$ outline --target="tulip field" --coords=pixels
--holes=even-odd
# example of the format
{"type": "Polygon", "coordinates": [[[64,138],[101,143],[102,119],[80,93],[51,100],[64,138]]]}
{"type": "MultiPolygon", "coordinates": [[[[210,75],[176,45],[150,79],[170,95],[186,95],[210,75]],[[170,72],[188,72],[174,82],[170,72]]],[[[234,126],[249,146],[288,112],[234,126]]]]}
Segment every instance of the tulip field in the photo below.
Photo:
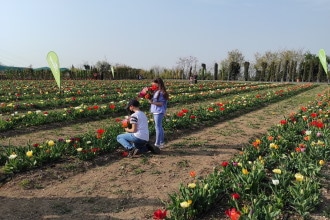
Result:
{"type": "MultiPolygon", "coordinates": [[[[199,81],[197,85],[181,80],[164,80],[170,96],[168,111],[163,123],[166,135],[167,149],[172,149],[171,140],[182,139],[182,135],[197,130],[202,131],[207,128],[231,119],[295,97],[300,94],[312,93],[312,97],[288,115],[278,118],[278,123],[271,126],[266,133],[248,141],[238,153],[218,162],[207,174],[201,175],[191,168],[187,169],[186,176],[181,176],[176,190],[163,190],[169,196],[153,205],[154,210],[141,216],[121,218],[122,219],[200,219],[207,213],[215,209],[215,204],[221,203],[222,219],[309,219],[317,209],[325,203],[321,192],[325,189],[329,190],[329,182],[330,176],[327,170],[330,153],[329,139],[330,135],[329,124],[330,102],[328,85],[308,83],[282,83],[215,81],[199,81]]],[[[126,159],[148,164],[167,155],[146,154],[137,159],[126,158],[121,147],[116,140],[116,136],[123,132],[122,122],[127,114],[125,107],[128,101],[133,98],[139,98],[141,109],[148,115],[151,142],[154,138],[155,132],[152,116],[149,112],[149,101],[137,96],[144,87],[151,85],[149,80],[98,80],[82,81],[64,80],[60,89],[53,80],[46,81],[20,80],[16,81],[0,81],[0,183],[4,188],[14,180],[37,170],[45,170],[67,161],[82,164],[95,164],[102,159],[115,155],[117,163],[123,163],[126,159]],[[53,135],[44,140],[42,135],[36,135],[39,131],[49,129],[53,126],[62,131],[59,135],[53,135]]],[[[73,220],[74,210],[56,214],[61,218],[65,215],[73,220]]],[[[144,171],[139,166],[132,168],[136,175],[143,175],[144,171]]],[[[98,212],[105,216],[115,216],[99,208],[98,212]]],[[[8,202],[10,198],[0,196],[2,204],[8,202]]],[[[327,212],[318,214],[329,217],[330,208],[324,208],[327,212]]],[[[16,215],[3,210],[12,219],[16,215]]],[[[106,166],[116,166],[114,161],[106,166]]],[[[113,177],[106,181],[111,185],[113,177]]],[[[118,209],[112,213],[123,213],[118,209]]],[[[183,159],[180,164],[185,168],[183,159]]],[[[38,216],[30,213],[31,218],[38,216]]],[[[160,175],[156,171],[151,175],[160,175]]]]}

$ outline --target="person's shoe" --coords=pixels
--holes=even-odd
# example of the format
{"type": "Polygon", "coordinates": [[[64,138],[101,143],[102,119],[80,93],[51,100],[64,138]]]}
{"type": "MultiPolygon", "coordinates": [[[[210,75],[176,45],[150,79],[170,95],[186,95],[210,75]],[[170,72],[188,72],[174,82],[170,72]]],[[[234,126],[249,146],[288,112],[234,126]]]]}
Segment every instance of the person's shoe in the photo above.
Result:
{"type": "Polygon", "coordinates": [[[139,149],[135,148],[133,148],[128,152],[128,156],[126,156],[132,158],[137,156],[139,153],[139,149]]]}
{"type": "Polygon", "coordinates": [[[155,154],[160,154],[161,150],[160,152],[160,148],[154,145],[151,146],[152,150],[151,151],[155,154]]]}
{"type": "Polygon", "coordinates": [[[161,143],[160,145],[155,144],[156,147],[161,148],[159,149],[165,148],[165,143],[161,143]]]}
{"type": "Polygon", "coordinates": [[[152,145],[149,143],[147,143],[146,146],[148,150],[155,154],[160,154],[160,148],[156,146],[152,145]]]}

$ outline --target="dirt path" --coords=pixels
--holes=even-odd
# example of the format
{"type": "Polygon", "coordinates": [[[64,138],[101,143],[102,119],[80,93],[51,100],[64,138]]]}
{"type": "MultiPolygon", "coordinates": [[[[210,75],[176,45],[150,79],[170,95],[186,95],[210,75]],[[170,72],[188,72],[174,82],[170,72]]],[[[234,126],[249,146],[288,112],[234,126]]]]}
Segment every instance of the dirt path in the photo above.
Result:
{"type": "MultiPolygon", "coordinates": [[[[155,210],[163,207],[162,201],[169,201],[168,193],[172,193],[178,190],[180,183],[186,183],[190,182],[189,172],[195,170],[199,176],[204,176],[211,172],[213,168],[224,160],[228,160],[242,148],[248,141],[266,133],[269,128],[291,113],[297,111],[301,106],[306,105],[309,99],[314,99],[316,94],[323,89],[318,87],[314,92],[309,91],[288,100],[283,101],[220,123],[202,130],[190,132],[174,140],[168,142],[165,148],[160,155],[150,155],[132,159],[128,158],[121,158],[119,154],[101,156],[94,164],[83,162],[72,162],[66,161],[41,169],[16,176],[0,188],[0,219],[92,219],[133,220],[151,219],[155,210]]],[[[202,219],[224,219],[223,211],[214,211],[202,219]]]]}

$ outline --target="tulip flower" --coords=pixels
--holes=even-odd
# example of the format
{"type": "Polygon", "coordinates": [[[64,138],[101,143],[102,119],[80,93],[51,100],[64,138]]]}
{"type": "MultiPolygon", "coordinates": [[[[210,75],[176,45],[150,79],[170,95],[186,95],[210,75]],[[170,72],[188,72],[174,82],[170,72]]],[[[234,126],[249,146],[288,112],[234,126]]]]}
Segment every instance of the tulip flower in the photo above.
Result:
{"type": "Polygon", "coordinates": [[[13,153],[7,158],[11,159],[15,159],[17,156],[17,154],[15,153],[13,153]]]}
{"type": "Polygon", "coordinates": [[[163,210],[159,209],[154,212],[154,216],[153,219],[158,219],[156,220],[161,219],[166,219],[166,210],[162,211],[163,210]]]}
{"type": "Polygon", "coordinates": [[[47,145],[48,143],[48,146],[54,146],[55,144],[53,140],[49,140],[51,141],[48,141],[47,145]]]}
{"type": "Polygon", "coordinates": [[[246,169],[244,168],[243,167],[242,172],[245,176],[246,175],[250,172],[246,169]]]}
{"type": "Polygon", "coordinates": [[[192,204],[192,200],[188,200],[188,201],[181,202],[180,205],[182,208],[187,208],[192,204]]]}
{"type": "Polygon", "coordinates": [[[323,166],[325,163],[325,161],[324,160],[320,160],[319,163],[319,165],[323,166]]]}
{"type": "Polygon", "coordinates": [[[190,171],[190,173],[189,173],[192,178],[195,178],[196,176],[196,172],[194,171],[190,171]]]}
{"type": "Polygon", "coordinates": [[[273,173],[280,174],[281,174],[281,170],[279,169],[273,169],[273,173]]]}
{"type": "Polygon", "coordinates": [[[298,173],[295,174],[296,181],[300,181],[299,182],[303,181],[304,177],[302,174],[298,173]]]}
{"type": "Polygon", "coordinates": [[[272,179],[272,183],[275,185],[278,185],[279,184],[279,180],[277,179],[272,179]]]}
{"type": "Polygon", "coordinates": [[[189,185],[188,183],[188,188],[195,188],[196,187],[196,183],[190,183],[189,185]]]}
{"type": "Polygon", "coordinates": [[[241,212],[240,214],[240,212],[235,209],[237,208],[233,208],[226,210],[225,213],[231,220],[239,220],[241,212]]]}
{"type": "Polygon", "coordinates": [[[31,150],[26,152],[26,156],[30,158],[31,157],[33,156],[33,151],[31,150]]]}

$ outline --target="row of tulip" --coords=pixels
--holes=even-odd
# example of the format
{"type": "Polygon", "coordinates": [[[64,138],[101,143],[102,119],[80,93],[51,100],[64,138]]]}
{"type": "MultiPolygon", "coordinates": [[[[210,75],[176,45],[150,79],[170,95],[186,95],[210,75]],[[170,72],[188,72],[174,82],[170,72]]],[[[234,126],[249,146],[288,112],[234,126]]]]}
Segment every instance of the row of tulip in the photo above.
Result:
{"type": "Polygon", "coordinates": [[[289,217],[297,219],[308,219],[311,213],[321,202],[321,173],[322,169],[330,158],[330,131],[329,127],[330,97],[325,93],[318,96],[314,102],[310,102],[309,106],[304,106],[297,112],[280,121],[278,125],[270,129],[266,135],[249,143],[241,152],[229,161],[221,161],[211,174],[203,178],[198,176],[194,170],[190,172],[189,182],[180,185],[179,192],[170,194],[170,202],[166,204],[167,210],[158,210],[154,212],[154,219],[193,219],[213,208],[216,202],[223,201],[223,206],[226,210],[224,214],[232,220],[245,219],[288,219],[289,217]]]}
{"type": "MultiPolygon", "coordinates": [[[[115,123],[104,129],[99,129],[95,132],[90,132],[86,134],[70,138],[61,138],[57,140],[48,140],[43,143],[29,143],[28,146],[10,146],[1,148],[0,157],[0,164],[6,173],[15,173],[37,167],[41,166],[46,163],[57,160],[62,157],[72,156],[82,159],[91,159],[102,153],[106,153],[113,152],[118,146],[116,140],[116,136],[122,132],[121,121],[120,117],[113,120],[115,123]]],[[[191,110],[183,109],[179,112],[168,116],[163,126],[169,131],[173,131],[179,128],[185,128],[192,124],[198,125],[207,121],[214,121],[220,117],[225,117],[230,114],[248,108],[255,109],[268,103],[277,101],[289,97],[312,87],[312,85],[298,85],[294,87],[290,87],[285,90],[273,90],[263,94],[253,95],[246,94],[242,96],[238,95],[230,101],[226,102],[212,103],[206,106],[196,108],[191,110]]],[[[151,135],[154,135],[154,125],[152,123],[149,127],[151,135]]]]}
{"type": "MultiPolygon", "coordinates": [[[[125,81],[118,80],[116,81],[92,81],[87,84],[86,81],[62,81],[61,97],[66,98],[88,96],[101,96],[102,94],[107,96],[112,94],[138,92],[147,84],[151,84],[148,82],[139,80],[125,81]]],[[[2,81],[0,85],[0,102],[21,101],[27,101],[37,99],[44,99],[46,94],[48,99],[55,99],[59,97],[59,90],[54,82],[50,81],[42,81],[42,84],[38,81],[17,81],[13,84],[12,81],[2,81]]],[[[194,92],[221,89],[229,87],[244,86],[265,84],[266,83],[248,82],[240,82],[208,81],[197,84],[187,84],[186,82],[178,81],[172,81],[168,80],[165,85],[169,88],[169,92],[173,94],[185,92],[194,92]]]]}
{"type": "MultiPolygon", "coordinates": [[[[83,103],[86,105],[91,105],[96,103],[103,104],[111,102],[117,102],[124,99],[124,100],[128,99],[132,97],[139,92],[131,88],[131,90],[124,92],[121,90],[117,90],[114,92],[106,92],[106,94],[103,90],[99,90],[102,92],[95,92],[92,94],[84,94],[80,91],[79,95],[75,95],[63,97],[45,94],[39,96],[35,95],[29,98],[31,100],[26,100],[16,99],[13,103],[13,101],[6,102],[4,101],[0,103],[0,113],[12,113],[16,111],[29,110],[44,110],[58,108],[65,108],[83,103]]],[[[281,86],[284,84],[260,84],[252,83],[248,85],[246,84],[239,84],[228,86],[230,85],[223,85],[223,83],[219,83],[216,88],[213,83],[211,88],[209,85],[203,89],[191,89],[189,86],[185,89],[180,88],[181,93],[169,93],[173,95],[188,94],[194,94],[202,92],[216,91],[220,91],[224,94],[229,94],[233,92],[233,90],[237,91],[246,92],[251,88],[256,88],[263,89],[268,87],[281,86]]]]}
{"type": "MultiPolygon", "coordinates": [[[[63,110],[45,111],[38,110],[34,111],[29,111],[24,114],[19,114],[18,110],[9,116],[3,116],[0,120],[0,132],[16,128],[35,126],[57,122],[68,121],[73,121],[77,119],[95,117],[103,117],[116,116],[119,114],[124,112],[123,109],[127,101],[121,96],[122,100],[116,102],[112,101],[110,104],[94,105],[88,105],[84,104],[74,107],[64,108],[63,110]]],[[[172,106],[178,103],[191,103],[202,100],[215,99],[225,95],[229,95],[249,92],[254,91],[259,91],[281,87],[288,88],[295,86],[288,84],[284,86],[281,84],[265,84],[263,85],[259,85],[239,87],[234,87],[230,89],[227,88],[223,90],[209,90],[208,92],[192,93],[183,93],[170,96],[170,100],[172,106]]],[[[150,105],[145,99],[141,103],[142,108],[150,105]]],[[[135,94],[130,94],[129,98],[137,95],[135,94]]],[[[124,97],[128,99],[128,95],[124,97]]]]}
{"type": "MultiPolygon", "coordinates": [[[[132,97],[132,96],[140,91],[143,85],[138,81],[139,83],[126,82],[126,89],[120,88],[100,88],[96,86],[99,84],[93,84],[89,87],[85,86],[84,90],[75,88],[67,88],[64,93],[64,95],[59,96],[58,94],[50,93],[44,89],[43,93],[39,95],[33,92],[18,93],[11,90],[4,91],[6,95],[0,96],[0,113],[13,113],[14,111],[29,110],[43,110],[51,108],[67,107],[81,104],[79,103],[89,104],[93,104],[97,103],[102,104],[109,102],[115,102],[132,97]]],[[[197,86],[195,84],[187,86],[187,84],[183,85],[179,82],[169,82],[169,93],[173,95],[187,93],[191,93],[206,92],[212,90],[218,90],[222,91],[231,90],[231,88],[238,90],[238,87],[241,87],[243,91],[251,87],[258,86],[262,87],[266,83],[236,83],[220,82],[216,83],[210,82],[206,82],[197,86]]],[[[114,84],[110,81],[106,84],[101,84],[100,87],[107,85],[110,87],[114,84]]],[[[278,87],[283,84],[277,84],[278,87]]]]}

